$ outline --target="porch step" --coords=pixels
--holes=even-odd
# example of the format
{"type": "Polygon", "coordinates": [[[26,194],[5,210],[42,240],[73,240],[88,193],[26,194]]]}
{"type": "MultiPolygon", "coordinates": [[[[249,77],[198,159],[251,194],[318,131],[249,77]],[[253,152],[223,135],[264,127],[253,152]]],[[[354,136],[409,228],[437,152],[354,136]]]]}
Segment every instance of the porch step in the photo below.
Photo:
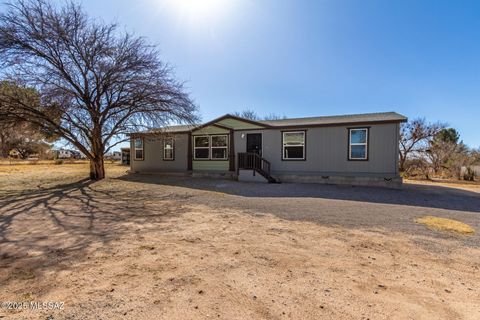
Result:
{"type": "Polygon", "coordinates": [[[245,178],[251,181],[255,181],[264,180],[269,183],[280,183],[280,181],[270,175],[270,169],[271,165],[270,162],[263,158],[257,153],[247,152],[248,153],[242,152],[244,153],[238,153],[238,172],[239,180],[243,178],[243,176],[241,177],[240,171],[248,171],[252,173],[251,177],[248,174],[245,178]],[[255,177],[259,174],[263,179],[255,177]]]}
{"type": "Polygon", "coordinates": [[[270,175],[267,175],[263,172],[259,172],[258,170],[252,169],[240,169],[238,172],[238,180],[241,181],[251,182],[270,183],[280,183],[280,181],[270,175]]]}
{"type": "Polygon", "coordinates": [[[268,182],[271,183],[275,183],[280,184],[281,182],[280,180],[274,177],[269,175],[268,178],[268,182]]]}

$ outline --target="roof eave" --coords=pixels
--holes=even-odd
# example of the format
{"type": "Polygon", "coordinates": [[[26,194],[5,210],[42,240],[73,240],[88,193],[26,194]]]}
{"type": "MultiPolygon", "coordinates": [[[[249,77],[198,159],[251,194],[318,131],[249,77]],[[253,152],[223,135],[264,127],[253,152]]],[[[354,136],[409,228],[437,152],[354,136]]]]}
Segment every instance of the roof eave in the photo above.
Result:
{"type": "Polygon", "coordinates": [[[319,127],[344,126],[354,126],[371,125],[375,124],[398,123],[403,123],[409,121],[406,117],[405,119],[391,120],[381,120],[361,121],[339,122],[332,123],[314,124],[303,124],[281,125],[275,125],[269,127],[273,129],[296,128],[319,127]]]}
{"type": "Polygon", "coordinates": [[[137,136],[146,135],[150,135],[167,134],[165,133],[174,134],[184,134],[189,133],[193,130],[195,129],[195,128],[190,130],[174,131],[160,131],[162,130],[151,132],[136,132],[128,133],[125,135],[130,136],[137,136]]]}
{"type": "Polygon", "coordinates": [[[229,114],[224,114],[226,115],[221,116],[195,128],[192,131],[198,130],[208,126],[213,125],[221,126],[227,128],[232,129],[234,129],[229,127],[221,125],[216,124],[216,123],[225,119],[230,118],[240,121],[246,122],[247,123],[252,124],[265,128],[270,128],[273,126],[256,121],[244,118],[229,114]]]}

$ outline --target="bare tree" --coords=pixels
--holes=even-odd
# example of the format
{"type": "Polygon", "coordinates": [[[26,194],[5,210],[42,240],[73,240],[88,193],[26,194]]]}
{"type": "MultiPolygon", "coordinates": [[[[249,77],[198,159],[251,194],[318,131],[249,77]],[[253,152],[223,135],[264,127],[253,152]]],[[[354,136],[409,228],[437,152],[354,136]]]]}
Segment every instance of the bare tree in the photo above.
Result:
{"type": "Polygon", "coordinates": [[[259,116],[256,112],[250,109],[246,109],[240,112],[237,112],[239,111],[233,113],[233,115],[243,118],[256,121],[263,120],[275,120],[286,119],[286,116],[281,116],[274,113],[271,113],[263,117],[259,116]]]}
{"type": "Polygon", "coordinates": [[[287,119],[287,117],[285,115],[281,116],[277,114],[273,113],[269,113],[269,114],[263,117],[263,120],[278,120],[287,119]]]}
{"type": "Polygon", "coordinates": [[[471,164],[474,165],[480,165],[480,148],[476,149],[472,149],[471,152],[471,164]]]}
{"type": "Polygon", "coordinates": [[[405,165],[408,158],[414,154],[419,154],[423,153],[427,150],[429,143],[446,125],[439,123],[427,123],[424,118],[416,118],[402,125],[400,131],[400,171],[405,171],[405,165]]]}
{"type": "Polygon", "coordinates": [[[108,24],[91,19],[78,4],[69,1],[61,8],[46,0],[21,0],[9,2],[0,17],[0,60],[8,78],[22,85],[34,88],[41,94],[39,104],[31,105],[23,103],[14,95],[8,96],[10,107],[0,111],[0,117],[19,119],[33,123],[60,136],[86,155],[90,161],[90,179],[101,179],[105,176],[103,156],[114,146],[126,140],[125,135],[130,132],[166,124],[173,121],[191,123],[196,120],[196,107],[185,91],[183,85],[174,79],[171,68],[160,60],[158,50],[144,39],[127,33],[119,32],[117,24],[108,24]]]}
{"type": "Polygon", "coordinates": [[[233,113],[233,115],[243,118],[251,120],[260,120],[260,118],[256,112],[250,109],[246,109],[244,110],[238,113],[238,111],[233,113]]]}

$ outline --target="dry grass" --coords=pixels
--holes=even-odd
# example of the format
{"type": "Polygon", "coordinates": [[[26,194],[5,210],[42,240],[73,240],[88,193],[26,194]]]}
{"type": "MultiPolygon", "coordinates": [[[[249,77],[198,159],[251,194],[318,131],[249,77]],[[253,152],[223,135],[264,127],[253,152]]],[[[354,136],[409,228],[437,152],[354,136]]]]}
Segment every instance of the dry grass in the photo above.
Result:
{"type": "MultiPolygon", "coordinates": [[[[18,166],[39,165],[48,165],[59,164],[54,160],[33,160],[11,159],[4,159],[0,158],[0,166],[18,166]]],[[[58,159],[64,163],[69,164],[85,164],[89,162],[86,160],[64,159],[58,159]]]]}
{"type": "MultiPolygon", "coordinates": [[[[120,178],[128,168],[116,165],[107,165],[107,179],[93,183],[85,179],[88,175],[88,164],[42,165],[30,166],[0,166],[0,301],[65,301],[65,310],[0,310],[0,318],[17,319],[303,319],[480,319],[479,283],[480,249],[456,246],[451,240],[420,237],[414,239],[435,244],[442,248],[451,247],[449,252],[427,252],[407,234],[321,225],[302,221],[289,221],[280,219],[252,206],[249,212],[227,205],[234,201],[250,202],[251,198],[166,184],[148,183],[148,177],[142,176],[136,180],[120,178]],[[212,202],[202,206],[198,201],[207,197],[212,202]]],[[[300,209],[311,203],[311,199],[291,197],[300,209]]],[[[320,216],[327,211],[324,206],[316,205],[320,216]]],[[[278,200],[263,198],[265,202],[278,200]]]]}
{"type": "Polygon", "coordinates": [[[453,232],[461,234],[472,234],[476,231],[470,226],[462,222],[455,220],[430,216],[425,216],[414,220],[415,222],[423,224],[432,229],[437,230],[444,231],[453,232]]]}
{"type": "Polygon", "coordinates": [[[409,184],[419,185],[436,186],[450,188],[467,191],[473,192],[480,193],[480,182],[476,181],[473,182],[457,180],[424,180],[404,179],[404,183],[409,184]]]}

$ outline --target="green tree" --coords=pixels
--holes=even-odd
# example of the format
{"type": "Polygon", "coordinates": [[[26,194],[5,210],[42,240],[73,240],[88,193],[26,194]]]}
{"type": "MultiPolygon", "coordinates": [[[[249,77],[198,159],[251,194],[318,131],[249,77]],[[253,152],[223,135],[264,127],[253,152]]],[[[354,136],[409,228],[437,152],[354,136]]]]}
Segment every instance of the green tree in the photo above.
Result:
{"type": "MultiPolygon", "coordinates": [[[[18,118],[0,117],[0,152],[2,157],[7,157],[11,150],[16,150],[23,159],[34,153],[40,153],[50,146],[47,142],[52,142],[57,139],[51,132],[47,132],[39,126],[29,123],[24,119],[18,118]]],[[[23,88],[7,81],[0,81],[0,110],[16,109],[19,102],[32,108],[39,109],[39,94],[30,88],[23,88]],[[16,97],[13,99],[10,97],[16,97]]]]}
{"type": "Polygon", "coordinates": [[[453,170],[461,164],[467,157],[468,147],[461,142],[459,142],[460,136],[457,130],[453,128],[442,128],[430,142],[426,153],[432,168],[435,174],[439,174],[442,169],[453,170]]]}
{"type": "Polygon", "coordinates": [[[460,136],[457,130],[453,128],[444,128],[438,132],[439,133],[435,135],[435,140],[445,143],[459,144],[458,143],[460,136]]]}

